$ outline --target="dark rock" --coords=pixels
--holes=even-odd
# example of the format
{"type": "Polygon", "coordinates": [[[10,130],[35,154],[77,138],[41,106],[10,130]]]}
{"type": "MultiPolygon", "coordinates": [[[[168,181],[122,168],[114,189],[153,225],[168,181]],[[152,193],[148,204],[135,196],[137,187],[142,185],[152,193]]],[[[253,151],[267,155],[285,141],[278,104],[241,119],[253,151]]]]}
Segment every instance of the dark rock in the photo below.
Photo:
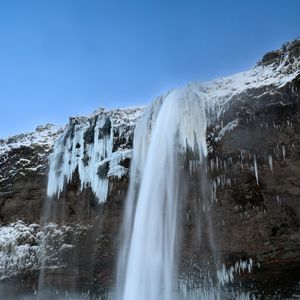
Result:
{"type": "Polygon", "coordinates": [[[261,64],[267,65],[271,64],[275,62],[276,62],[276,60],[280,59],[280,55],[281,56],[279,51],[272,51],[267,53],[263,56],[263,57],[261,61],[263,63],[261,64]]]}
{"type": "Polygon", "coordinates": [[[109,169],[109,163],[107,162],[103,164],[98,167],[97,174],[100,178],[107,178],[109,169]]]}

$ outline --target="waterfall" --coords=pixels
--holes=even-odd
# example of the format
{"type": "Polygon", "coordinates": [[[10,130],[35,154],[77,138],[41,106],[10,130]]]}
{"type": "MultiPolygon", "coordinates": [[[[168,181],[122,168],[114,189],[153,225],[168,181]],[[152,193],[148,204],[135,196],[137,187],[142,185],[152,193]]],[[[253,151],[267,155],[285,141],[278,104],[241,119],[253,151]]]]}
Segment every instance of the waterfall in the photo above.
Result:
{"type": "Polygon", "coordinates": [[[176,256],[179,249],[178,245],[180,240],[180,213],[183,207],[183,189],[182,172],[183,166],[181,158],[188,150],[197,153],[200,164],[204,161],[207,154],[206,138],[205,134],[207,126],[205,112],[205,101],[188,86],[184,88],[172,91],[164,97],[157,99],[144,114],[135,131],[133,161],[132,159],[130,187],[126,203],[124,220],[122,232],[123,240],[119,256],[117,286],[117,299],[122,300],[171,300],[175,299],[175,284],[177,279],[176,256]]]}

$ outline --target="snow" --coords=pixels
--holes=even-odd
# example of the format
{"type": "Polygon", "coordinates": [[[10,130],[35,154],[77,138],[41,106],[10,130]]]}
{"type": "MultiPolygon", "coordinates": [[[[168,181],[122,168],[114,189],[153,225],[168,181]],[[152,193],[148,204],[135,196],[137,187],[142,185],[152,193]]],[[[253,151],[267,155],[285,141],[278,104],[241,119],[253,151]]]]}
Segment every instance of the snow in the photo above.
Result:
{"type": "Polygon", "coordinates": [[[34,132],[22,134],[11,137],[4,139],[0,139],[0,155],[13,149],[16,149],[22,147],[32,147],[33,145],[37,145],[46,146],[50,148],[53,144],[58,135],[62,131],[61,127],[51,124],[47,124],[42,126],[38,126],[34,132]]]}
{"type": "Polygon", "coordinates": [[[0,140],[0,183],[2,188],[7,189],[14,179],[18,176],[26,176],[30,172],[34,172],[40,175],[44,175],[47,169],[47,159],[55,140],[62,131],[60,127],[49,124],[37,127],[35,131],[30,133],[22,134],[0,140]]]}
{"type": "Polygon", "coordinates": [[[216,79],[212,81],[201,83],[193,83],[189,84],[192,90],[206,99],[208,112],[212,111],[212,113],[219,117],[227,106],[226,105],[231,101],[233,97],[250,89],[257,89],[268,86],[282,87],[295,78],[300,74],[300,58],[295,59],[292,63],[288,53],[284,53],[280,63],[275,62],[272,64],[266,66],[260,63],[251,68],[250,70],[242,72],[229,76],[216,79]]]}
{"type": "Polygon", "coordinates": [[[227,133],[231,131],[237,127],[239,123],[240,122],[236,119],[230,122],[224,127],[222,128],[218,134],[218,136],[214,139],[217,141],[223,140],[222,139],[225,135],[227,133]]]}

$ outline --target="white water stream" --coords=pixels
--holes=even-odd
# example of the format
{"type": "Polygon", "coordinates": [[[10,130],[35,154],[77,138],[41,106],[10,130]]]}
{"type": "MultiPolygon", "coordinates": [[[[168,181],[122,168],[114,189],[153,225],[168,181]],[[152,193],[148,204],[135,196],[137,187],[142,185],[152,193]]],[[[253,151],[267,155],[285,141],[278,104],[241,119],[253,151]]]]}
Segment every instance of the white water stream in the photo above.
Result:
{"type": "Polygon", "coordinates": [[[178,214],[182,206],[180,177],[182,166],[180,162],[180,154],[184,153],[189,149],[198,153],[200,162],[205,158],[207,151],[205,135],[206,131],[206,121],[203,100],[188,87],[182,89],[174,90],[163,99],[158,99],[146,112],[136,129],[135,136],[131,180],[125,211],[125,217],[123,229],[124,239],[119,258],[117,296],[121,300],[173,300],[175,296],[177,246],[180,239],[179,221],[178,214]]]}

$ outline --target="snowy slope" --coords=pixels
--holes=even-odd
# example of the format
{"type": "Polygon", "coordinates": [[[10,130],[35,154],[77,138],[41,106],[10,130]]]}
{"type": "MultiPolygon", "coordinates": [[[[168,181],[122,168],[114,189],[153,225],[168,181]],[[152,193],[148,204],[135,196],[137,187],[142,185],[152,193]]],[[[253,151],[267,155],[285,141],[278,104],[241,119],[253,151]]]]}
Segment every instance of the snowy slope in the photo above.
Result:
{"type": "Polygon", "coordinates": [[[0,139],[0,155],[13,149],[16,149],[22,147],[30,147],[34,145],[38,145],[48,147],[46,148],[51,148],[53,144],[59,133],[61,133],[61,127],[56,126],[52,124],[45,124],[47,125],[38,126],[35,131],[30,133],[26,133],[10,137],[6,139],[0,139]]]}
{"type": "Polygon", "coordinates": [[[201,83],[192,83],[189,85],[192,90],[207,101],[207,107],[210,109],[216,109],[218,117],[226,107],[227,104],[237,95],[252,89],[259,89],[265,87],[279,88],[282,87],[295,78],[300,75],[300,40],[295,40],[295,41],[284,44],[280,50],[274,51],[271,53],[277,53],[274,59],[270,61],[261,61],[252,68],[250,70],[225,77],[222,77],[209,82],[201,83]]]}
{"type": "Polygon", "coordinates": [[[20,176],[25,178],[28,173],[37,173],[41,175],[44,175],[47,169],[47,163],[49,152],[52,148],[55,140],[63,130],[61,128],[48,123],[46,125],[37,127],[34,132],[17,135],[6,139],[0,139],[0,182],[1,192],[6,191],[16,177],[20,176]]]}

